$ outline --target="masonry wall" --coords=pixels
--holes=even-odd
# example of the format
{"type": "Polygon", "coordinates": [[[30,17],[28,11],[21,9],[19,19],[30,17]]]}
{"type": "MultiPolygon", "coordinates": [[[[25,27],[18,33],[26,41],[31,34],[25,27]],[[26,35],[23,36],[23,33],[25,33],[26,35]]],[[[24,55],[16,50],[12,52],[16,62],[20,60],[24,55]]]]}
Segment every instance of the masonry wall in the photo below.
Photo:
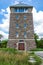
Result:
{"type": "MultiPolygon", "coordinates": [[[[12,48],[15,48],[14,45],[16,43],[17,44],[19,42],[19,40],[17,40],[17,39],[25,39],[25,42],[26,42],[26,50],[29,50],[36,47],[37,46],[35,45],[35,41],[34,41],[34,27],[33,27],[33,16],[32,13],[12,13],[10,14],[10,28],[9,28],[9,40],[7,45],[7,47],[12,47],[12,48]],[[27,32],[27,38],[24,38],[24,35],[23,35],[25,31],[27,32]],[[24,28],[24,23],[26,23],[27,24],[27,28],[26,29],[24,28]],[[16,32],[18,32],[19,33],[19,37],[18,38],[16,37],[16,32]],[[19,28],[16,28],[16,23],[18,23],[19,24],[19,28]],[[24,16],[27,16],[27,19],[26,20],[24,20],[24,16]],[[19,19],[16,19],[17,14],[19,16],[19,19]],[[31,39],[31,40],[26,40],[26,39],[31,39]],[[16,40],[15,39],[16,39],[16,40]]],[[[16,48],[17,48],[17,47],[16,48]]]]}
{"type": "Polygon", "coordinates": [[[9,35],[9,39],[17,39],[16,34],[15,36],[16,32],[16,30],[19,34],[19,35],[18,39],[24,39],[24,36],[23,34],[26,30],[27,34],[27,39],[33,39],[34,37],[33,22],[32,14],[30,13],[25,14],[27,13],[11,13],[10,18],[10,26],[9,35]],[[17,30],[16,26],[16,22],[17,23],[19,24],[19,28],[17,30]],[[24,26],[24,22],[25,23],[27,24],[27,28],[25,30],[24,26]],[[19,17],[19,19],[17,21],[16,16],[17,14],[19,17]],[[27,16],[27,19],[25,20],[24,21],[24,16],[27,16]]]}
{"type": "MultiPolygon", "coordinates": [[[[36,48],[35,40],[24,40],[25,48],[26,51],[28,51],[36,48]]],[[[9,40],[8,43],[7,47],[10,48],[14,48],[18,49],[19,40],[9,40]],[[15,46],[15,44],[16,44],[16,45],[15,46]]]]}

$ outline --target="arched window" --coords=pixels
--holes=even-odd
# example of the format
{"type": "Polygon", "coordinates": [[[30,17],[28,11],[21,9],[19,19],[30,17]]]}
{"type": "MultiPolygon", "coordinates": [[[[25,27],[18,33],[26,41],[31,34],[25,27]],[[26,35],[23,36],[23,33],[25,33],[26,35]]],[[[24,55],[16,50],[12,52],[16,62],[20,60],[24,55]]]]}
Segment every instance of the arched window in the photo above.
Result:
{"type": "Polygon", "coordinates": [[[17,28],[19,28],[19,24],[17,22],[16,27],[17,28]]]}
{"type": "Polygon", "coordinates": [[[27,18],[27,16],[24,16],[24,20],[28,19],[27,18]]]}
{"type": "Polygon", "coordinates": [[[19,35],[18,32],[16,32],[16,36],[18,39],[19,35]]]}
{"type": "Polygon", "coordinates": [[[19,19],[19,17],[20,16],[16,15],[16,19],[19,19]]]}
{"type": "Polygon", "coordinates": [[[27,38],[27,34],[28,33],[24,32],[24,38],[27,38]]]}
{"type": "Polygon", "coordinates": [[[26,22],[25,24],[24,22],[24,28],[28,27],[27,26],[26,22]]]}

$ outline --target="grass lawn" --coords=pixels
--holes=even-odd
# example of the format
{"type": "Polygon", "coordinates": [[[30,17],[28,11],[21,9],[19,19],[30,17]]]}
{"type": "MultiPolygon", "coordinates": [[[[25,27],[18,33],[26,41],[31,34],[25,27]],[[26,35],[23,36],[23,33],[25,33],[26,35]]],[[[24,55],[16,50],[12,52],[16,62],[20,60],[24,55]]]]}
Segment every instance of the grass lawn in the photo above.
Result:
{"type": "Polygon", "coordinates": [[[35,52],[28,53],[30,52],[20,52],[14,49],[9,48],[11,49],[7,48],[0,48],[0,65],[40,65],[41,63],[41,59],[37,56],[33,53],[35,52]],[[36,62],[34,64],[30,62],[29,63],[30,56],[34,56],[32,57],[34,58],[36,62]]]}
{"type": "Polygon", "coordinates": [[[43,49],[41,48],[37,48],[32,50],[30,51],[43,51],[43,49]]]}

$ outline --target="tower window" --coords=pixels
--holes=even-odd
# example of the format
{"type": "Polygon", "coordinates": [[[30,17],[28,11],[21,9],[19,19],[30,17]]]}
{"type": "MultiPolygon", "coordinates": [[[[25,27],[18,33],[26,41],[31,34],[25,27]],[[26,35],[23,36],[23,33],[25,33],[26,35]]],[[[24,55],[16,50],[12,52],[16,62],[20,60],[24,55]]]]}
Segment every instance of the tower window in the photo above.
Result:
{"type": "Polygon", "coordinates": [[[27,34],[28,33],[24,32],[24,38],[27,38],[27,34]]]}
{"type": "Polygon", "coordinates": [[[19,28],[19,24],[17,22],[16,27],[17,28],[19,28]]]}
{"type": "Polygon", "coordinates": [[[28,8],[24,8],[20,7],[21,8],[16,8],[14,9],[16,13],[17,12],[26,12],[28,8]]]}
{"type": "Polygon", "coordinates": [[[18,32],[16,32],[16,36],[18,39],[19,35],[18,32]]]}
{"type": "Polygon", "coordinates": [[[16,19],[19,19],[19,16],[17,14],[16,19]]]}
{"type": "Polygon", "coordinates": [[[24,8],[19,8],[19,12],[24,12],[24,8]]]}
{"type": "Polygon", "coordinates": [[[15,12],[17,12],[17,8],[15,8],[15,12]]]}
{"type": "Polygon", "coordinates": [[[28,19],[27,18],[27,16],[24,16],[24,20],[28,19]]]}
{"type": "Polygon", "coordinates": [[[27,26],[26,22],[24,25],[24,28],[28,27],[27,26]]]}

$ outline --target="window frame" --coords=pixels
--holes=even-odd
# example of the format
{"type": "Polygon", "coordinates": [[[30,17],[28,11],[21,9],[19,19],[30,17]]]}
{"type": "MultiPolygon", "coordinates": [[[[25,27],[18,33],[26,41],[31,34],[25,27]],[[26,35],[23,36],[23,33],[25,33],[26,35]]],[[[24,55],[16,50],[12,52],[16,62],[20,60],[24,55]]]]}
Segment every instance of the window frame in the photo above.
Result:
{"type": "Polygon", "coordinates": [[[28,27],[27,26],[26,22],[25,24],[24,22],[24,28],[28,27]]]}
{"type": "Polygon", "coordinates": [[[18,32],[16,32],[16,36],[18,39],[19,35],[18,32]]]}
{"type": "Polygon", "coordinates": [[[24,32],[24,38],[27,38],[27,32],[24,32]]]}
{"type": "Polygon", "coordinates": [[[17,22],[16,24],[16,28],[19,28],[19,24],[17,22]]]}
{"type": "Polygon", "coordinates": [[[24,16],[24,20],[28,19],[27,18],[27,16],[24,16]]]}
{"type": "Polygon", "coordinates": [[[19,16],[17,14],[16,17],[17,21],[19,18],[19,16]]]}

